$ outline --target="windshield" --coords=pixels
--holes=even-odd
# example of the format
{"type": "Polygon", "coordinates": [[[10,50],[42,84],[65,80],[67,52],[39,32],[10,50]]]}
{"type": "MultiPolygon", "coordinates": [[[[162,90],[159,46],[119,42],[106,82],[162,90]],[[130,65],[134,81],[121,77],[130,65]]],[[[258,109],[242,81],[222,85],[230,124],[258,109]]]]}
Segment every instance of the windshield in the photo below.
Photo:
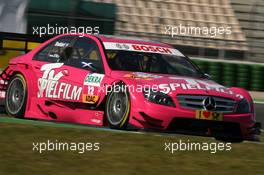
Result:
{"type": "Polygon", "coordinates": [[[164,54],[156,53],[150,53],[130,51],[116,50],[106,50],[107,60],[109,65],[111,69],[116,70],[125,71],[140,72],[153,73],[164,74],[177,75],[195,77],[201,77],[202,73],[198,68],[185,57],[173,55],[164,54]]]}

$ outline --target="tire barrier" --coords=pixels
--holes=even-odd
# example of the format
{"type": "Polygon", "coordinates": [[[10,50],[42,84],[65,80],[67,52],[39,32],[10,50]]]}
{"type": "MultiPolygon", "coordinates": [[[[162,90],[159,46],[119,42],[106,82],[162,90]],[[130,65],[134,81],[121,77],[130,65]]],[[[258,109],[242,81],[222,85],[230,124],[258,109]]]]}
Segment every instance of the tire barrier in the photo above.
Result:
{"type": "Polygon", "coordinates": [[[193,59],[193,60],[201,69],[204,73],[206,73],[210,74],[213,80],[228,87],[230,87],[234,86],[243,88],[249,90],[260,91],[264,91],[264,65],[253,64],[237,63],[220,62],[216,61],[207,61],[203,60],[193,59]]]}
{"type": "Polygon", "coordinates": [[[252,74],[251,89],[257,91],[263,91],[264,89],[264,66],[257,65],[253,65],[252,68],[252,74]]]}

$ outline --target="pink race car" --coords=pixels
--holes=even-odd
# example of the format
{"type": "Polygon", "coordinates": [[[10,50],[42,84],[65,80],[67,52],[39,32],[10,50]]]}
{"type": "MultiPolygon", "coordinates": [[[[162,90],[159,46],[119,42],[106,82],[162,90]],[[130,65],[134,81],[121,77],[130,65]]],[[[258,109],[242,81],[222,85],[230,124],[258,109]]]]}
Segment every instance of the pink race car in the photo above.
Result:
{"type": "Polygon", "coordinates": [[[176,49],[169,45],[161,43],[112,36],[94,35],[87,35],[83,36],[70,34],[65,34],[50,39],[26,54],[11,60],[8,67],[1,74],[2,97],[5,97],[5,109],[8,114],[15,117],[76,123],[89,125],[106,126],[116,129],[126,129],[130,128],[156,130],[167,132],[181,132],[213,136],[221,140],[231,140],[256,139],[259,129],[256,122],[252,98],[246,90],[234,87],[227,88],[211,81],[209,76],[205,74],[189,59],[176,49]]]}

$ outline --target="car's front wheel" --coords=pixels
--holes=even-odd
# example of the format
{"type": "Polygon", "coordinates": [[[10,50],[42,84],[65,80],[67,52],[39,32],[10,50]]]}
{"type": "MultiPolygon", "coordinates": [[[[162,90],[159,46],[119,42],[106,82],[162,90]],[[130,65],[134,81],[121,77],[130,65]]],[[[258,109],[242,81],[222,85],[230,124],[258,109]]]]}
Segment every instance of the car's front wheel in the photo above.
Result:
{"type": "Polygon", "coordinates": [[[5,100],[5,109],[8,115],[19,118],[23,118],[24,116],[26,106],[27,98],[27,87],[26,82],[24,78],[21,74],[17,74],[13,76],[9,82],[7,89],[5,100]]]}
{"type": "Polygon", "coordinates": [[[113,88],[109,95],[108,96],[106,102],[106,114],[107,120],[109,124],[110,128],[119,129],[125,129],[128,123],[130,111],[130,102],[129,93],[125,87],[125,85],[123,84],[119,84],[114,86],[113,87],[113,88]]]}

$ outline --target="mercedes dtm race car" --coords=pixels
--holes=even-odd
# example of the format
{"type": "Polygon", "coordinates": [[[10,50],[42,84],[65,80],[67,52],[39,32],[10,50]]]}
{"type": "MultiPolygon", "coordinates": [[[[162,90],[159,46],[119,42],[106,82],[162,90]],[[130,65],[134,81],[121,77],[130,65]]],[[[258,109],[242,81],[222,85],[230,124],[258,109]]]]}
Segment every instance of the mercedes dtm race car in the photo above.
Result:
{"type": "Polygon", "coordinates": [[[96,35],[88,35],[82,36],[70,34],[65,34],[50,39],[26,54],[15,58],[10,61],[8,67],[1,73],[3,96],[5,100],[5,109],[8,114],[15,117],[66,122],[100,126],[107,126],[117,129],[127,129],[132,128],[156,130],[168,132],[183,132],[213,136],[221,140],[234,139],[256,139],[257,130],[252,98],[246,90],[234,87],[227,88],[214,82],[205,74],[189,59],[176,49],[169,45],[161,43],[110,36],[96,35]]]}

